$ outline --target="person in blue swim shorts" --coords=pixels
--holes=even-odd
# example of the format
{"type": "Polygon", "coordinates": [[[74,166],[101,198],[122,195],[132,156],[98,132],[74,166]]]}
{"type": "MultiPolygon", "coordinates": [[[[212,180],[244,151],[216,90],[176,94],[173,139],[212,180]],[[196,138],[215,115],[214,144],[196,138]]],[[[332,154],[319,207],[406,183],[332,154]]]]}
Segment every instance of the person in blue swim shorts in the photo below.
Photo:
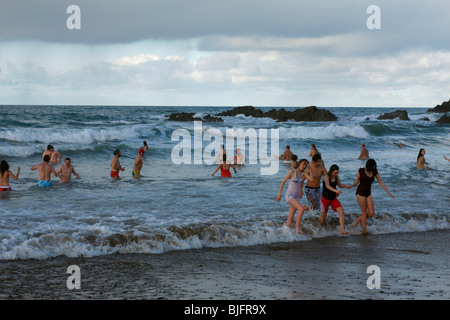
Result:
{"type": "Polygon", "coordinates": [[[36,165],[31,168],[31,170],[38,170],[39,172],[39,180],[37,186],[40,187],[50,187],[52,186],[51,181],[51,176],[52,172],[55,177],[57,177],[58,176],[56,171],[53,166],[49,164],[50,157],[46,154],[43,159],[42,163],[36,165]]]}

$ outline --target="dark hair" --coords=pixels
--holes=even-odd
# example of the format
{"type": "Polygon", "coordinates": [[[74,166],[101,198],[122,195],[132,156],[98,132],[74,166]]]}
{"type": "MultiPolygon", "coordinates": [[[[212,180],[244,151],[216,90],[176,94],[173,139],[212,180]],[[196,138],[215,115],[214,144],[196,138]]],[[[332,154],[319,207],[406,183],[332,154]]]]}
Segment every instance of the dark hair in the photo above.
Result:
{"type": "Polygon", "coordinates": [[[328,172],[328,175],[331,179],[331,176],[333,172],[333,171],[338,170],[339,170],[339,166],[338,166],[335,164],[331,165],[331,166],[328,172]]]}
{"type": "Polygon", "coordinates": [[[7,161],[6,160],[2,160],[0,166],[1,173],[3,176],[4,172],[5,172],[9,170],[9,165],[7,161]]]}
{"type": "Polygon", "coordinates": [[[290,149],[290,146],[288,145],[285,147],[288,149],[290,149]]]}
{"type": "Polygon", "coordinates": [[[66,160],[71,161],[71,159],[69,158],[65,158],[65,161],[68,161],[66,160]]]}
{"type": "Polygon", "coordinates": [[[143,141],[143,145],[146,146],[147,146],[147,142],[145,141],[143,141]]]}
{"type": "Polygon", "coordinates": [[[308,163],[310,162],[306,159],[300,159],[298,162],[298,163],[297,167],[301,165],[299,164],[302,164],[304,162],[308,163]]]}
{"type": "Polygon", "coordinates": [[[224,153],[222,159],[223,157],[223,161],[226,162],[226,153],[224,153]]]}
{"type": "Polygon", "coordinates": [[[117,148],[114,152],[114,154],[115,156],[119,154],[120,152],[119,148],[118,150],[117,148]]]}
{"type": "Polygon", "coordinates": [[[50,158],[50,156],[49,155],[45,155],[43,158],[44,163],[45,162],[49,162],[50,158]]]}
{"type": "Polygon", "coordinates": [[[423,151],[424,151],[423,147],[421,150],[420,148],[417,158],[418,161],[420,157],[422,157],[424,156],[420,153],[423,151]]]}
{"type": "Polygon", "coordinates": [[[372,172],[376,169],[377,165],[375,160],[373,159],[368,159],[366,163],[365,168],[368,170],[366,171],[372,172]]]}
{"type": "Polygon", "coordinates": [[[55,148],[53,146],[49,144],[47,147],[47,150],[50,150],[55,148]]]}
{"type": "Polygon", "coordinates": [[[317,153],[313,155],[312,160],[313,162],[317,162],[317,160],[321,160],[321,157],[320,153],[317,153]]]}
{"type": "Polygon", "coordinates": [[[294,154],[295,155],[292,155],[291,161],[294,161],[295,163],[294,167],[295,169],[299,166],[299,162],[297,162],[298,158],[298,156],[294,154]]]}

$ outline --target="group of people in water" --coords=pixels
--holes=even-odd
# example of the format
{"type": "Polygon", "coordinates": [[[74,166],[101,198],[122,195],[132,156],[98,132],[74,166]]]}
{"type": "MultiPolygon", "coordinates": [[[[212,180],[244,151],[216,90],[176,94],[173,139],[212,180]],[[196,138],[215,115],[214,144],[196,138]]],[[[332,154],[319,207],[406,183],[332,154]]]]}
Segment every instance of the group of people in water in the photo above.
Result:
{"type": "MultiPolygon", "coordinates": [[[[339,165],[332,164],[327,172],[320,153],[312,143],[310,155],[311,163],[306,159],[300,159],[290,150],[290,146],[286,146],[286,150],[278,158],[290,164],[290,169],[281,182],[276,199],[279,203],[284,185],[288,181],[288,187],[285,194],[285,200],[289,205],[289,211],[286,225],[290,227],[297,211],[296,224],[297,233],[304,233],[300,227],[303,214],[306,210],[313,209],[321,212],[319,223],[324,224],[330,205],[332,210],[339,214],[339,219],[341,234],[346,234],[344,210],[337,197],[343,192],[336,188],[349,189],[357,186],[356,193],[357,201],[361,210],[361,216],[356,219],[355,228],[361,223],[363,234],[367,233],[367,218],[373,217],[375,212],[373,198],[371,194],[371,185],[376,179],[389,196],[394,198],[383,182],[377,169],[377,165],[374,159],[369,158],[369,152],[363,142],[358,160],[367,160],[364,167],[358,170],[355,181],[349,185],[341,183],[339,176],[339,165]],[[305,194],[310,206],[301,205],[300,200],[305,194]]],[[[72,175],[80,178],[69,158],[65,158],[63,166],[62,164],[57,172],[53,165],[61,164],[62,156],[52,145],[48,145],[42,156],[42,162],[32,167],[31,170],[39,170],[38,187],[52,187],[51,174],[60,178],[61,183],[70,182],[72,175]]],[[[221,177],[231,177],[230,167],[237,173],[235,165],[245,165],[245,157],[238,148],[232,161],[227,161],[227,154],[222,145],[217,158],[218,164],[212,175],[213,177],[221,169],[221,177]]],[[[10,191],[9,177],[17,181],[20,173],[20,167],[17,167],[17,173],[13,174],[10,170],[8,162],[4,160],[0,162],[0,191],[10,191]]],[[[135,159],[132,174],[135,179],[140,179],[143,165],[143,155],[150,149],[144,140],[135,159]]],[[[111,161],[111,178],[119,179],[119,172],[126,170],[120,163],[121,152],[117,148],[111,161]]],[[[429,169],[424,157],[425,149],[420,149],[417,159],[417,168],[429,169]]],[[[450,161],[450,159],[444,156],[446,160],[450,161]]]]}
{"type": "MultiPolygon", "coordinates": [[[[295,213],[298,211],[296,219],[296,231],[301,234],[304,233],[300,226],[303,214],[306,210],[313,209],[321,212],[319,223],[324,224],[330,205],[333,211],[339,213],[339,219],[341,234],[349,234],[345,229],[345,221],[344,210],[337,197],[343,192],[336,187],[349,189],[357,186],[356,193],[356,198],[362,214],[355,220],[355,228],[361,223],[363,235],[367,233],[367,219],[373,217],[375,212],[373,198],[371,194],[371,186],[375,178],[390,197],[395,198],[383,182],[377,169],[377,165],[374,159],[369,158],[369,152],[363,142],[358,160],[367,160],[364,167],[358,170],[355,180],[352,184],[348,185],[341,183],[339,176],[339,166],[335,164],[331,165],[327,172],[320,153],[314,144],[311,145],[311,151],[309,155],[312,159],[310,164],[307,159],[300,159],[290,150],[290,146],[286,146],[286,150],[278,157],[286,162],[291,160],[291,168],[282,181],[281,181],[276,201],[280,201],[283,188],[286,182],[288,182],[288,187],[285,194],[285,200],[289,205],[289,211],[286,225],[291,226],[295,213]],[[299,202],[305,193],[309,206],[303,205],[299,202]]],[[[420,149],[417,159],[417,168],[429,169],[424,164],[428,164],[424,159],[425,149],[420,149]]],[[[444,156],[444,159],[450,160],[444,156]]]]}

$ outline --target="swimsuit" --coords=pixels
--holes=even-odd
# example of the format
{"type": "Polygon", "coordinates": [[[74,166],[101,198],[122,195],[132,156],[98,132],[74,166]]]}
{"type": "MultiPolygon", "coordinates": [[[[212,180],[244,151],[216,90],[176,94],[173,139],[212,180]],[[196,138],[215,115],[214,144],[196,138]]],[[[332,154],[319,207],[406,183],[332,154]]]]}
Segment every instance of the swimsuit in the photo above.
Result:
{"type": "Polygon", "coordinates": [[[39,180],[37,186],[40,187],[51,187],[52,185],[51,180],[39,180]]]}
{"type": "Polygon", "coordinates": [[[111,178],[118,178],[119,176],[119,172],[117,171],[111,171],[110,176],[111,174],[111,178]]]}
{"type": "Polygon", "coordinates": [[[359,171],[360,178],[360,182],[357,188],[356,193],[358,195],[365,197],[369,197],[371,194],[371,185],[375,178],[378,173],[377,169],[374,169],[374,170],[371,177],[367,176],[364,168],[360,168],[359,171]]]}
{"type": "Polygon", "coordinates": [[[295,177],[291,180],[289,182],[288,188],[285,195],[285,199],[289,204],[289,201],[293,198],[297,199],[297,201],[300,201],[299,190],[300,192],[300,186],[304,179],[298,179],[295,168],[294,171],[295,177]]]}
{"type": "Polygon", "coordinates": [[[232,177],[231,173],[228,167],[228,170],[222,168],[222,167],[220,168],[221,170],[221,177],[232,177]]]}
{"type": "MultiPolygon", "coordinates": [[[[321,212],[328,212],[328,208],[331,204],[331,206],[334,212],[338,209],[336,208],[342,207],[336,196],[336,192],[334,192],[330,190],[326,187],[326,184],[324,180],[323,182],[323,189],[321,199],[321,212]]],[[[337,177],[336,179],[333,183],[330,178],[329,180],[329,184],[331,188],[336,188],[337,184],[337,177]]]]}
{"type": "Polygon", "coordinates": [[[0,191],[10,191],[11,189],[11,187],[9,186],[0,186],[0,191]]]}
{"type": "Polygon", "coordinates": [[[318,187],[310,187],[306,186],[305,189],[305,193],[308,200],[308,201],[314,210],[318,210],[320,209],[321,193],[320,186],[318,187]]]}

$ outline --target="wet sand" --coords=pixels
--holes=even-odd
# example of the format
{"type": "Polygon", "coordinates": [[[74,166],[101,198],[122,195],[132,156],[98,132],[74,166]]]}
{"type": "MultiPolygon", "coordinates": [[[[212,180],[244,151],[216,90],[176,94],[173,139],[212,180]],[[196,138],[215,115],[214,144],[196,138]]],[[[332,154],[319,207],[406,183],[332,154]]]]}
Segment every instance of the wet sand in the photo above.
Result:
{"type": "Polygon", "coordinates": [[[400,300],[446,300],[450,298],[449,246],[450,230],[376,235],[330,237],[305,241],[246,247],[216,248],[168,252],[163,254],[118,254],[89,258],[73,258],[61,257],[43,260],[0,261],[0,299],[7,300],[148,300],[175,300],[190,304],[188,300],[400,300]],[[69,265],[79,265],[81,274],[81,289],[68,290],[66,283],[70,275],[66,272],[69,265]],[[366,281],[372,275],[366,272],[369,265],[377,265],[380,269],[380,289],[368,289],[366,281]]]}

